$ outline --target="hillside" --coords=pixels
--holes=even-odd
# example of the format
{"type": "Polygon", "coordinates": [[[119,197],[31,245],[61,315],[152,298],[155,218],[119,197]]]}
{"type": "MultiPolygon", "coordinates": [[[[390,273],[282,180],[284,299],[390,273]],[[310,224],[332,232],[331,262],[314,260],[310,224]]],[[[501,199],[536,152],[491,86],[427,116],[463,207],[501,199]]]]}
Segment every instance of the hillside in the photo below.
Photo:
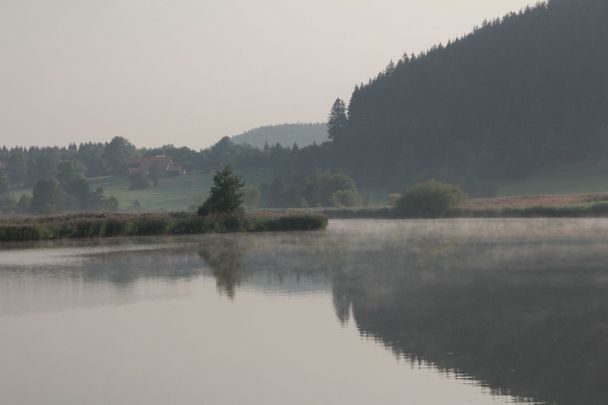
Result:
{"type": "Polygon", "coordinates": [[[327,124],[320,123],[302,124],[287,124],[271,126],[265,126],[247,131],[242,134],[233,136],[231,139],[236,144],[248,144],[262,149],[266,144],[272,146],[278,143],[284,147],[292,147],[295,143],[300,147],[304,147],[314,144],[312,143],[320,144],[328,140],[327,124]]]}
{"type": "MultiPolygon", "coordinates": [[[[102,188],[106,195],[118,198],[120,212],[134,211],[133,201],[139,201],[141,211],[173,211],[186,210],[196,204],[200,204],[207,195],[213,183],[213,172],[187,174],[176,177],[163,177],[158,187],[153,187],[141,190],[129,190],[129,179],[125,176],[105,176],[88,179],[91,189],[102,188]]],[[[246,184],[252,186],[259,186],[263,183],[271,180],[271,173],[267,170],[252,170],[248,171],[236,171],[243,178],[246,184]]],[[[29,188],[15,189],[12,193],[17,200],[23,194],[31,194],[33,190],[29,188]]]]}
{"type": "Polygon", "coordinates": [[[440,45],[421,55],[405,57],[365,85],[357,86],[350,102],[346,127],[332,146],[336,166],[347,169],[364,187],[383,186],[397,190],[424,178],[437,178],[464,184],[472,193],[482,194],[493,189],[495,185],[517,180],[543,169],[584,160],[603,160],[608,154],[608,50],[605,45],[608,38],[608,3],[604,0],[552,0],[547,3],[486,23],[470,34],[446,45],[440,45]]]}

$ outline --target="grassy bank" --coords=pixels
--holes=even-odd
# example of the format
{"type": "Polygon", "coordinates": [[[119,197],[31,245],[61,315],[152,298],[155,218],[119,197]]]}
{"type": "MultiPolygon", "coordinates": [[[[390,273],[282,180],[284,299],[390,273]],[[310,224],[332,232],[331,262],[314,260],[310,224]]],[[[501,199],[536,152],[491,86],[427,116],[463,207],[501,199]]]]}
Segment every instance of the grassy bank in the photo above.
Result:
{"type": "Polygon", "coordinates": [[[25,217],[8,217],[0,218],[0,242],[19,241],[52,240],[56,239],[131,236],[200,234],[208,233],[286,231],[308,231],[325,229],[327,225],[327,217],[317,214],[297,214],[275,215],[267,214],[225,215],[211,215],[204,217],[185,212],[180,213],[148,214],[82,214],[42,217],[29,216],[25,217]]]}
{"type": "MultiPolygon", "coordinates": [[[[520,208],[487,208],[483,209],[469,208],[455,208],[448,210],[444,215],[434,218],[573,218],[596,217],[608,217],[608,203],[604,202],[599,203],[573,206],[540,206],[520,208]]],[[[372,219],[376,218],[381,219],[409,219],[413,218],[402,214],[394,208],[381,208],[375,209],[372,208],[368,209],[349,209],[327,210],[320,211],[326,216],[334,219],[361,218],[372,219]]]]}
{"type": "Polygon", "coordinates": [[[588,205],[554,207],[556,206],[541,206],[522,208],[481,209],[454,209],[449,211],[448,216],[452,217],[479,218],[573,218],[598,217],[608,217],[608,203],[597,203],[588,205]]]}
{"type": "Polygon", "coordinates": [[[498,196],[546,195],[586,194],[591,193],[604,193],[608,192],[608,162],[602,161],[597,162],[578,162],[544,169],[522,179],[508,183],[500,185],[498,192],[498,196]]]}

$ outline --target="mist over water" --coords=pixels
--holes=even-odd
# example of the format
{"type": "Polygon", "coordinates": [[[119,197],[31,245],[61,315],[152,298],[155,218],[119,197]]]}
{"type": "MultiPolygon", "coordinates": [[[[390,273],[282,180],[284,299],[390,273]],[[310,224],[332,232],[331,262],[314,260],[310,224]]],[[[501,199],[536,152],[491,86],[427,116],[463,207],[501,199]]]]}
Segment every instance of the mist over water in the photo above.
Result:
{"type": "Polygon", "coordinates": [[[167,403],[200,404],[390,404],[395,403],[430,404],[604,404],[608,395],[608,243],[608,219],[547,220],[502,220],[333,221],[325,233],[250,234],[54,242],[2,245],[0,255],[0,403],[21,404],[160,404],[167,403]]]}

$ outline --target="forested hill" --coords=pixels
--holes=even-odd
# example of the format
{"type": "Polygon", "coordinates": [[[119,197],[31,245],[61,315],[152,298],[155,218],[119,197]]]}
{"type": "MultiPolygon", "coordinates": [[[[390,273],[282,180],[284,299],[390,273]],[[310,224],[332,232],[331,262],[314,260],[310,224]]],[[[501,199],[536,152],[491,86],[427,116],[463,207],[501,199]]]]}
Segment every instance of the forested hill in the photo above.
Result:
{"type": "Polygon", "coordinates": [[[467,36],[414,57],[405,57],[370,82],[355,89],[348,110],[348,121],[332,146],[338,163],[368,185],[387,183],[400,186],[399,182],[432,177],[471,183],[494,182],[527,174],[539,168],[572,161],[608,157],[608,0],[554,0],[486,23],[467,36]]]}
{"type": "Polygon", "coordinates": [[[310,146],[314,143],[320,144],[328,140],[327,125],[322,123],[299,124],[287,124],[271,126],[265,126],[247,131],[242,134],[238,135],[232,137],[232,141],[237,144],[243,144],[247,143],[257,147],[262,148],[267,144],[272,147],[278,143],[285,147],[292,147],[295,143],[300,147],[310,146]]]}

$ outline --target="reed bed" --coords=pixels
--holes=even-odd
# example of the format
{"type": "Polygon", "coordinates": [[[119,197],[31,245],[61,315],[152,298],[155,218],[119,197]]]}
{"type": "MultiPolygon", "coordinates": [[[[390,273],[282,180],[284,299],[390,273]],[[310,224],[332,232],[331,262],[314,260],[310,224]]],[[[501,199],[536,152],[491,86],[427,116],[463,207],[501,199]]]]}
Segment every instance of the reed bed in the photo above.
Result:
{"type": "Polygon", "coordinates": [[[262,215],[250,214],[228,214],[201,216],[186,212],[176,212],[174,213],[111,214],[102,213],[53,216],[17,216],[0,218],[0,242],[47,240],[77,238],[93,238],[127,236],[176,235],[215,233],[242,232],[314,231],[326,229],[328,222],[327,218],[319,214],[282,214],[270,215],[266,213],[262,215]]]}

